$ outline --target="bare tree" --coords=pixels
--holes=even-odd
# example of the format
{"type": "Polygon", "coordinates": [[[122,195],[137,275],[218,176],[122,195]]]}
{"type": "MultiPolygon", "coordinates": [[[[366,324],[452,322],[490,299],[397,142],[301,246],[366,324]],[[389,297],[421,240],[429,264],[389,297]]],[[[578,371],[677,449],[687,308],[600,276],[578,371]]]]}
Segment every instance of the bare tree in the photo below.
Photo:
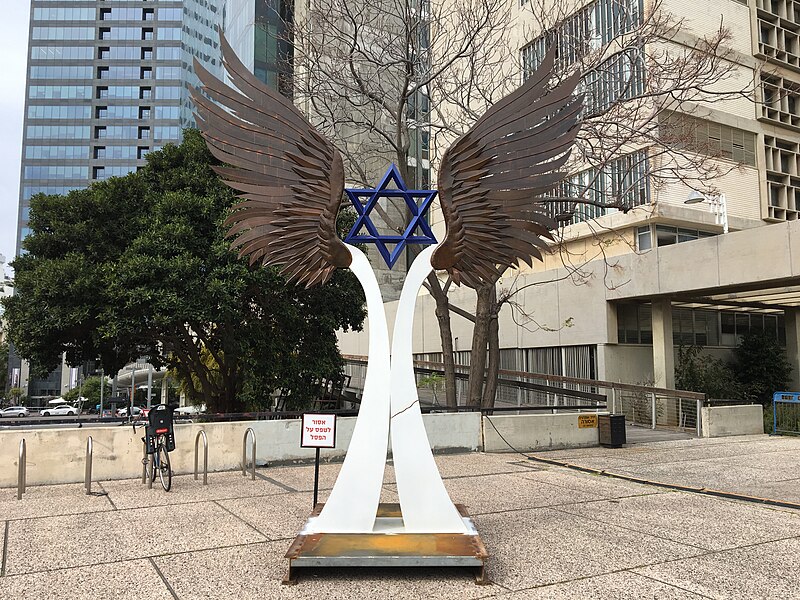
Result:
{"type": "MultiPolygon", "coordinates": [[[[522,19],[513,3],[506,0],[357,0],[316,0],[298,12],[293,30],[296,100],[343,152],[351,181],[366,185],[392,160],[406,180],[423,186],[430,181],[430,166],[494,102],[519,85],[553,43],[559,47],[554,82],[579,70],[585,99],[582,130],[568,165],[571,175],[547,198],[541,198],[565,224],[588,220],[598,238],[614,234],[594,219],[609,209],[627,211],[649,202],[647,190],[679,181],[693,188],[714,194],[713,181],[738,166],[717,159],[745,160],[696,135],[711,104],[742,99],[754,102],[753,77],[741,75],[730,47],[731,33],[723,22],[706,35],[690,33],[685,21],[665,11],[659,0],[644,7],[638,0],[602,0],[609,5],[598,28],[595,3],[528,0],[522,19]],[[516,38],[532,41],[521,48],[516,38]]],[[[498,294],[496,280],[477,289],[474,311],[452,305],[448,295],[452,282],[443,274],[431,274],[426,285],[435,301],[445,367],[446,405],[456,406],[454,351],[450,315],[455,314],[474,322],[467,403],[494,406],[500,357],[498,315],[503,306],[519,311],[514,295],[523,288],[514,285],[498,294]]],[[[576,281],[587,256],[575,261],[568,250],[569,228],[556,231],[553,248],[576,281]]],[[[382,212],[387,225],[399,227],[394,216],[382,212]]],[[[604,258],[603,241],[593,258],[604,258]]]]}

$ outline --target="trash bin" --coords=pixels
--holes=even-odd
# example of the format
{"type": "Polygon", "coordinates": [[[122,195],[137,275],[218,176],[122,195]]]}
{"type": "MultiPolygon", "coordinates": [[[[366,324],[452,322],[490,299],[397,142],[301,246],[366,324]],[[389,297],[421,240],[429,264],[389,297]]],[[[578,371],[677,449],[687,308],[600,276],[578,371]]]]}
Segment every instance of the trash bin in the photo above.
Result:
{"type": "Polygon", "coordinates": [[[626,442],[625,416],[622,414],[610,414],[606,415],[598,415],[599,442],[601,446],[616,448],[622,447],[626,442]]]}

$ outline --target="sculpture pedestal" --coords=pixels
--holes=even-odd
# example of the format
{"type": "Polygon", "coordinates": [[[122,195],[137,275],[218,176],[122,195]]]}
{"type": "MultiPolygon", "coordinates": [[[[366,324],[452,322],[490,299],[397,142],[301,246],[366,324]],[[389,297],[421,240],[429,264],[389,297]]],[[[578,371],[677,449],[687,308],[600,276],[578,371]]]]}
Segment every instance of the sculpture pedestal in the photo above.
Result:
{"type": "MultiPolygon", "coordinates": [[[[290,562],[283,584],[297,584],[297,568],[314,567],[474,567],[476,583],[486,585],[485,565],[488,555],[478,533],[463,505],[455,505],[468,527],[469,534],[435,533],[404,533],[399,503],[381,503],[379,507],[373,533],[362,534],[328,533],[299,534],[287,551],[286,557],[290,562]]],[[[321,511],[323,504],[319,503],[312,513],[305,530],[321,511]]]]}

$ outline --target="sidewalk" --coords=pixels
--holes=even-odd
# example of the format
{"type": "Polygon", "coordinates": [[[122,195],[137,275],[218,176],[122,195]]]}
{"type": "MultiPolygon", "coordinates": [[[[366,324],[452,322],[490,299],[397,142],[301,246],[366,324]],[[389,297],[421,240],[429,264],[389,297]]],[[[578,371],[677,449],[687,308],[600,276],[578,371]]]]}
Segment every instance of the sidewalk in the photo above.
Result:
{"type": "MultiPolygon", "coordinates": [[[[490,555],[488,571],[493,585],[477,587],[468,571],[440,569],[410,570],[318,570],[302,574],[297,586],[281,586],[287,563],[283,556],[311,509],[314,466],[260,468],[255,482],[236,472],[210,474],[208,487],[188,476],[176,476],[170,494],[132,480],[96,483],[93,488],[107,496],[85,496],[81,485],[34,486],[17,502],[14,489],[0,489],[0,525],[4,533],[0,598],[310,598],[319,599],[496,598],[512,600],[550,598],[795,598],[800,596],[800,511],[667,490],[539,464],[514,454],[462,454],[436,457],[453,500],[467,505],[490,555]]],[[[659,480],[716,477],[713,485],[737,484],[759,494],[798,495],[800,439],[757,437],[640,444],[619,450],[595,449],[541,453],[588,466],[605,465],[658,475],[659,480]]],[[[321,466],[321,487],[330,489],[340,465],[321,466]]],[[[392,469],[387,467],[383,501],[397,502],[392,469]]]]}

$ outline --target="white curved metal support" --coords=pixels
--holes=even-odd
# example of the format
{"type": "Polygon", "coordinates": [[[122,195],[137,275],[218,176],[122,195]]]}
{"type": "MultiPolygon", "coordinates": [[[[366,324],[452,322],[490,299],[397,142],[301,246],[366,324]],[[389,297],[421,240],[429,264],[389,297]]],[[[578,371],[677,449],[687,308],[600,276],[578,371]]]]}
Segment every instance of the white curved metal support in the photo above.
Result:
{"type": "Polygon", "coordinates": [[[419,289],[431,270],[430,258],[437,246],[433,246],[426,249],[417,256],[407,274],[399,302],[393,330],[390,385],[391,389],[391,431],[393,459],[405,533],[468,533],[468,528],[446,491],[433,456],[422,419],[413,367],[412,342],[412,332],[415,306],[419,289]]]}
{"type": "Polygon", "coordinates": [[[360,281],[366,295],[369,329],[369,355],[363,395],[359,412],[346,457],[335,484],[318,518],[312,519],[305,533],[372,533],[380,498],[387,453],[389,429],[389,388],[387,384],[390,374],[389,338],[383,301],[375,274],[365,255],[357,248],[347,245],[353,259],[350,269],[360,281]]]}

